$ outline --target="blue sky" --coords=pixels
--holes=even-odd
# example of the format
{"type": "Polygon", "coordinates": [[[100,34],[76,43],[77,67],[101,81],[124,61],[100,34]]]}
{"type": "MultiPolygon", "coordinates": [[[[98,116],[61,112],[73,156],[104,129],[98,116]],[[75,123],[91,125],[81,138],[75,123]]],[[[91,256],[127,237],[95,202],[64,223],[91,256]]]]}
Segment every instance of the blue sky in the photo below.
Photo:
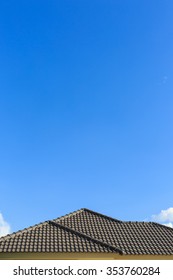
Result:
{"type": "Polygon", "coordinates": [[[173,124],[173,19],[172,15],[173,4],[172,0],[131,0],[58,1],[36,1],[9,0],[0,2],[0,198],[0,227],[15,231],[43,221],[57,217],[84,207],[123,220],[149,220],[154,219],[154,215],[167,215],[165,219],[155,217],[162,222],[173,222],[173,124]]]}

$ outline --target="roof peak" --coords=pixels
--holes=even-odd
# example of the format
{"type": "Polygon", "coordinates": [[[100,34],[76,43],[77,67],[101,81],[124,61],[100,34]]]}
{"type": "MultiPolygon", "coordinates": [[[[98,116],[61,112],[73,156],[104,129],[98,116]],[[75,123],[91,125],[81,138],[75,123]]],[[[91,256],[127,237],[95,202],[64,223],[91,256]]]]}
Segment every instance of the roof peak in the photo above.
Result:
{"type": "Polygon", "coordinates": [[[100,213],[89,209],[87,208],[82,208],[75,211],[71,212],[70,213],[54,219],[52,221],[62,220],[67,218],[68,217],[75,215],[81,212],[88,212],[98,216],[103,217],[109,220],[120,223],[123,223],[123,221],[116,219],[106,215],[100,213]]]}
{"type": "MultiPolygon", "coordinates": [[[[84,212],[88,212],[94,215],[102,217],[111,221],[117,222],[120,223],[129,223],[146,224],[150,224],[154,225],[158,227],[162,227],[167,229],[171,231],[173,231],[173,228],[167,226],[162,224],[160,224],[156,222],[148,221],[150,222],[138,221],[124,221],[116,219],[106,215],[100,213],[89,209],[84,207],[85,208],[82,208],[64,215],[57,218],[50,220],[53,222],[57,223],[57,222],[66,218],[78,214],[76,213],[84,212]]],[[[21,230],[16,231],[4,236],[1,236],[0,239],[9,238],[10,238],[17,234],[18,235],[19,235],[26,231],[34,229],[35,227],[39,227],[49,222],[48,220],[41,222],[27,228],[24,228],[21,230]]]]}
{"type": "Polygon", "coordinates": [[[123,222],[123,221],[113,218],[104,214],[102,214],[98,212],[91,210],[87,208],[83,208],[80,210],[83,210],[91,213],[95,215],[103,217],[107,219],[121,223],[123,222]]]}

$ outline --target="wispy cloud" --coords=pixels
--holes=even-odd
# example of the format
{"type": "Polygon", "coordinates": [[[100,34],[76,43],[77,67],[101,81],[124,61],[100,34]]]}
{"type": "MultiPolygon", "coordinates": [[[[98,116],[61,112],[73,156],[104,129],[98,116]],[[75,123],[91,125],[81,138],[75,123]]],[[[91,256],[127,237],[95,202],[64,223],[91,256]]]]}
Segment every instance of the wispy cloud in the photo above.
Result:
{"type": "Polygon", "coordinates": [[[4,219],[2,214],[0,212],[0,237],[6,235],[10,233],[10,226],[4,219]]]}
{"type": "Polygon", "coordinates": [[[158,214],[152,215],[152,220],[163,224],[164,225],[168,226],[173,228],[173,207],[171,207],[165,210],[160,210],[162,211],[158,214]]]}
{"type": "Polygon", "coordinates": [[[161,78],[159,83],[157,84],[161,85],[166,84],[168,80],[168,76],[164,75],[166,76],[164,76],[161,78]]]}
{"type": "Polygon", "coordinates": [[[164,76],[162,82],[164,85],[167,81],[168,77],[166,76],[164,76]]]}

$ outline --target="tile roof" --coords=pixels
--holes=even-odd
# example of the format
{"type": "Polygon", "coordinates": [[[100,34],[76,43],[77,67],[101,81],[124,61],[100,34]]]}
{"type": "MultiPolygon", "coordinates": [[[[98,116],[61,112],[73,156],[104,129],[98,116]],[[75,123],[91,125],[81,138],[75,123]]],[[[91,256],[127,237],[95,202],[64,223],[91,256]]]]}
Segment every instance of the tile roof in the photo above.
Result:
{"type": "Polygon", "coordinates": [[[90,210],[85,208],[79,210],[53,220],[44,222],[34,226],[0,238],[0,252],[98,252],[112,252],[120,254],[135,255],[173,255],[173,229],[153,222],[126,222],[115,219],[90,210]]]}

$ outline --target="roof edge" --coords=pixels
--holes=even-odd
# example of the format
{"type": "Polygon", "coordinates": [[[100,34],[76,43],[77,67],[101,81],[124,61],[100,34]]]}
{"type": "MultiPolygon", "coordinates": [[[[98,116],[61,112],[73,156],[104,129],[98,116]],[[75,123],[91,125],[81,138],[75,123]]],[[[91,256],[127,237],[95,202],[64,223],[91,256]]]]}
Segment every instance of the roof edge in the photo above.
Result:
{"type": "Polygon", "coordinates": [[[87,208],[84,208],[80,209],[91,213],[105,218],[116,222],[123,223],[123,221],[116,219],[106,215],[100,213],[89,209],[87,208]]]}
{"type": "Polygon", "coordinates": [[[64,219],[71,216],[83,211],[84,208],[82,208],[77,210],[76,210],[67,214],[61,216],[53,219],[51,220],[54,221],[64,219]]]}
{"type": "Polygon", "coordinates": [[[15,232],[13,232],[4,236],[1,236],[0,239],[0,241],[2,241],[1,239],[3,239],[3,240],[8,238],[12,238],[14,234],[15,235],[19,235],[30,230],[35,229],[33,228],[39,227],[43,225],[48,223],[48,221],[45,221],[34,225],[27,228],[25,228],[21,230],[19,230],[15,232]]]}
{"type": "Polygon", "coordinates": [[[171,230],[173,230],[173,228],[170,227],[156,222],[148,222],[151,223],[157,226],[165,228],[171,230]]]}

